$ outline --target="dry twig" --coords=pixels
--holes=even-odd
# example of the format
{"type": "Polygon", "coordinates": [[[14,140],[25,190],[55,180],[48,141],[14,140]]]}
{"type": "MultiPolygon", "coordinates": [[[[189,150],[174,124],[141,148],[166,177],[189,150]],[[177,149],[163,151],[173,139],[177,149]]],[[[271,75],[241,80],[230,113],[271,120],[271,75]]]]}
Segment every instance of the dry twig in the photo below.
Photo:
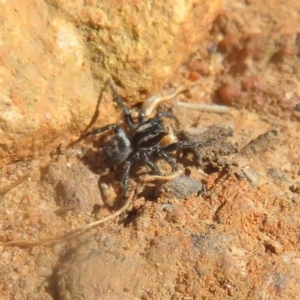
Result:
{"type": "Polygon", "coordinates": [[[175,104],[179,107],[184,107],[190,109],[196,110],[204,112],[216,113],[221,114],[231,114],[231,110],[233,110],[226,106],[216,105],[207,104],[197,103],[187,103],[179,101],[175,104]]]}
{"type": "Polygon", "coordinates": [[[189,84],[188,86],[182,86],[178,88],[171,94],[163,96],[155,95],[152,96],[146,99],[143,103],[142,108],[145,112],[145,113],[146,116],[150,116],[160,103],[171,99],[175,97],[182,92],[190,88],[189,84]]]}
{"type": "Polygon", "coordinates": [[[25,181],[30,177],[30,174],[29,173],[19,178],[14,182],[0,189],[0,197],[2,197],[11,190],[25,181]]]}
{"type": "Polygon", "coordinates": [[[168,175],[149,175],[141,176],[139,179],[143,182],[149,182],[157,180],[164,181],[168,181],[172,180],[177,177],[183,174],[183,172],[184,171],[180,170],[168,175]]]}

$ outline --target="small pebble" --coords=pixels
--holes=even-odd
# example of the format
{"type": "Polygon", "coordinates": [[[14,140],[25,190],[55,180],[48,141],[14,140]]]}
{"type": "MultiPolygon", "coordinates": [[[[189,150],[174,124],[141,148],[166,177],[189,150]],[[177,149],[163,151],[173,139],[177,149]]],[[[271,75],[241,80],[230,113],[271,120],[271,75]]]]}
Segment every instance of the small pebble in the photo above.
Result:
{"type": "Polygon", "coordinates": [[[300,182],[296,182],[292,184],[290,188],[290,189],[293,193],[297,193],[300,194],[300,182]]]}
{"type": "Polygon", "coordinates": [[[244,178],[248,180],[252,185],[256,187],[257,186],[259,185],[259,177],[257,173],[253,168],[249,166],[246,166],[243,168],[238,172],[236,174],[238,178],[244,178]]]}
{"type": "Polygon", "coordinates": [[[300,103],[299,103],[295,105],[295,111],[300,112],[300,103]]]}
{"type": "Polygon", "coordinates": [[[184,225],[186,222],[185,212],[183,208],[182,207],[178,207],[168,214],[167,219],[172,222],[175,223],[182,225],[184,225]]]}
{"type": "Polygon", "coordinates": [[[234,104],[238,99],[240,95],[240,88],[237,84],[233,83],[225,83],[227,84],[223,84],[218,90],[218,93],[219,99],[222,104],[230,106],[234,104]]]}
{"type": "Polygon", "coordinates": [[[53,274],[53,270],[49,268],[43,267],[38,267],[36,270],[37,275],[43,277],[48,277],[52,275],[53,274]]]}

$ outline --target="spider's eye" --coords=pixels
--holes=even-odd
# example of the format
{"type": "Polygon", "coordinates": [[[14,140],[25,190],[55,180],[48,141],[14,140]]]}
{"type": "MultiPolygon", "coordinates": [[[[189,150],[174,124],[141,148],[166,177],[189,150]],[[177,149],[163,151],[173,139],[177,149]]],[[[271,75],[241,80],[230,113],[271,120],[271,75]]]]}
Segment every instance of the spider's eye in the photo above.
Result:
{"type": "Polygon", "coordinates": [[[159,124],[153,124],[152,126],[147,129],[149,130],[147,130],[149,134],[158,134],[158,133],[163,131],[161,127],[159,126],[157,125],[159,124]]]}

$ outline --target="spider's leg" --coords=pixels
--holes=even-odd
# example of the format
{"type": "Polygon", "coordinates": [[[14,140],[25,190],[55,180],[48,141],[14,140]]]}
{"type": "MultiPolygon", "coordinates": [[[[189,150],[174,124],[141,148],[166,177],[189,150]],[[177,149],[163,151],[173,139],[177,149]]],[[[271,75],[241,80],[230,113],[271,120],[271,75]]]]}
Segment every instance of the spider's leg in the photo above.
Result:
{"type": "Polygon", "coordinates": [[[129,174],[132,166],[134,162],[133,160],[130,160],[126,161],[123,167],[122,184],[122,201],[124,201],[126,194],[128,190],[129,174]]]}
{"type": "Polygon", "coordinates": [[[174,119],[176,118],[174,114],[172,112],[168,111],[159,111],[154,117],[154,118],[158,118],[165,117],[174,119]]]}
{"type": "Polygon", "coordinates": [[[158,152],[159,155],[166,160],[167,163],[172,167],[172,171],[174,172],[178,170],[178,168],[175,161],[165,152],[161,150],[161,151],[158,152]]]}
{"type": "Polygon", "coordinates": [[[86,133],[82,136],[86,137],[85,136],[93,135],[97,134],[102,133],[109,130],[115,130],[113,131],[117,134],[125,134],[124,130],[119,126],[116,124],[111,124],[98,128],[86,133]]]}
{"type": "Polygon", "coordinates": [[[171,118],[169,119],[174,119],[177,124],[181,124],[180,123],[178,119],[173,113],[174,112],[168,111],[161,111],[159,112],[153,117],[156,118],[160,119],[162,117],[171,118]]]}
{"type": "Polygon", "coordinates": [[[142,154],[142,158],[145,163],[149,166],[154,173],[158,175],[162,175],[161,171],[160,170],[150,159],[147,153],[143,152],[142,154]]]}
{"type": "Polygon", "coordinates": [[[130,112],[126,106],[125,106],[123,101],[122,99],[117,92],[116,88],[111,79],[110,82],[114,96],[114,100],[115,100],[122,111],[124,116],[125,120],[132,131],[133,130],[137,127],[136,126],[134,122],[130,112]]]}
{"type": "Polygon", "coordinates": [[[194,141],[178,141],[177,144],[177,148],[197,148],[203,146],[208,146],[211,144],[209,143],[200,142],[194,141]]]}
{"type": "Polygon", "coordinates": [[[180,149],[191,148],[191,149],[196,148],[203,146],[209,146],[210,144],[211,143],[206,143],[194,141],[178,141],[178,142],[170,144],[168,146],[161,148],[166,152],[172,152],[178,150],[176,149],[180,149]]]}
{"type": "Polygon", "coordinates": [[[197,148],[203,145],[204,145],[204,143],[195,141],[179,141],[177,142],[176,142],[157,150],[157,153],[163,158],[172,166],[173,170],[174,171],[178,170],[178,168],[175,161],[166,153],[169,152],[173,152],[179,149],[190,148],[197,148]]]}
{"type": "Polygon", "coordinates": [[[145,122],[145,119],[146,115],[145,111],[141,109],[139,112],[138,116],[138,120],[139,124],[141,124],[145,122]]]}

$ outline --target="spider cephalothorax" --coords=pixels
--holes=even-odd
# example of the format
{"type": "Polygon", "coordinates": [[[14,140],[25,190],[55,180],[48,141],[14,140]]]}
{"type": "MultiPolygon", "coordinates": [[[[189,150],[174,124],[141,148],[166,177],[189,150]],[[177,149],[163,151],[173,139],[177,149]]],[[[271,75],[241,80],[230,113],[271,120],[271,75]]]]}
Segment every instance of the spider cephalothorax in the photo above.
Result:
{"type": "Polygon", "coordinates": [[[115,165],[123,163],[123,177],[122,181],[123,187],[123,195],[127,194],[129,175],[132,165],[139,161],[149,166],[155,174],[162,175],[160,170],[152,161],[150,157],[154,155],[159,156],[166,160],[171,166],[174,172],[178,169],[175,161],[167,154],[181,148],[194,148],[199,146],[201,142],[185,141],[178,141],[172,130],[163,122],[162,117],[174,117],[170,112],[159,112],[154,117],[146,119],[145,113],[141,110],[138,117],[138,124],[135,123],[131,114],[116,91],[114,84],[110,82],[114,95],[114,99],[123,113],[126,122],[130,129],[128,135],[118,124],[111,124],[94,130],[85,134],[85,136],[89,135],[98,134],[110,130],[114,130],[115,135],[106,145],[103,150],[103,161],[109,165],[115,165]]]}

